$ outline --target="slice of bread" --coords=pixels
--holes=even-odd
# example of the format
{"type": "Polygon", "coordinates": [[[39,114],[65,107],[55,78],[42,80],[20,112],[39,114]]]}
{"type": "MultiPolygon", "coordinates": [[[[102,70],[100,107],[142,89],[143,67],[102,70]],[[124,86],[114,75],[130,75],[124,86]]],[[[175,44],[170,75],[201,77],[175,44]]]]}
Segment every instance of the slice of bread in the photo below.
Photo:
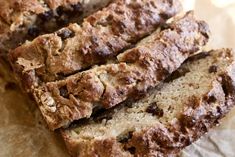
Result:
{"type": "Polygon", "coordinates": [[[192,12],[188,12],[184,16],[177,17],[169,26],[169,28],[153,34],[142,41],[136,47],[126,51],[117,56],[117,60],[115,63],[98,66],[82,72],[77,73],[68,77],[61,81],[49,82],[43,86],[35,89],[32,92],[46,121],[51,129],[55,129],[66,126],[75,120],[87,117],[88,119],[93,111],[98,108],[110,108],[117,105],[126,100],[137,100],[146,93],[150,89],[156,86],[180,66],[188,57],[197,53],[199,49],[207,43],[209,36],[209,32],[208,25],[203,21],[197,20],[192,12]]]}
{"type": "Polygon", "coordinates": [[[73,124],[71,128],[61,131],[72,156],[77,157],[91,157],[95,156],[110,157],[147,157],[154,156],[159,157],[175,155],[182,149],[190,144],[204,134],[212,127],[217,125],[219,120],[228,112],[235,102],[235,56],[233,51],[229,49],[222,49],[201,53],[189,59],[160,86],[156,89],[152,90],[148,96],[140,101],[135,103],[124,103],[123,105],[107,111],[93,115],[89,120],[83,120],[73,124]]]}

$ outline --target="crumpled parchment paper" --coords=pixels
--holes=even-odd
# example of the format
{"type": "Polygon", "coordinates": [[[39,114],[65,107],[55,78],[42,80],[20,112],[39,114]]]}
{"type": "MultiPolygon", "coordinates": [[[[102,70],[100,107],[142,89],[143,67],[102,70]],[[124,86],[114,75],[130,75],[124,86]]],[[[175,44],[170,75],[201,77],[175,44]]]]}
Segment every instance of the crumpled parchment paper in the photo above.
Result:
{"type": "MultiPolygon", "coordinates": [[[[46,128],[39,111],[34,103],[27,98],[14,83],[9,71],[4,65],[0,63],[0,157],[69,157],[63,141],[58,133],[51,132],[46,128]]],[[[235,48],[235,0],[182,0],[184,5],[185,10],[194,9],[197,16],[205,20],[209,23],[212,35],[208,49],[213,48],[213,49],[225,47],[235,48]]],[[[179,156],[184,157],[235,157],[235,107],[222,121],[221,125],[211,130],[209,133],[193,144],[185,149],[179,156]]]]}

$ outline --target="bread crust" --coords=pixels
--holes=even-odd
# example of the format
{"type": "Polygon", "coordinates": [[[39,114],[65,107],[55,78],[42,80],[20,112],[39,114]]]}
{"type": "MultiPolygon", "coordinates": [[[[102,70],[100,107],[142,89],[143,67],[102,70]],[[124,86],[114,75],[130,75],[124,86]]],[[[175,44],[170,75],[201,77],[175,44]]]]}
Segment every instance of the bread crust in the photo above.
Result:
{"type": "Polygon", "coordinates": [[[148,90],[156,86],[180,66],[189,56],[193,55],[203,46],[207,43],[209,36],[209,30],[207,25],[204,21],[196,20],[192,12],[188,12],[185,16],[174,21],[169,27],[171,27],[159,33],[156,33],[150,36],[146,43],[140,44],[138,46],[123,53],[118,56],[118,63],[99,66],[70,76],[60,81],[50,82],[40,88],[34,89],[33,93],[41,111],[51,129],[56,129],[69,124],[73,121],[76,120],[90,117],[95,107],[106,108],[110,108],[130,99],[135,100],[139,99],[146,94],[148,90]]]}
{"type": "Polygon", "coordinates": [[[160,123],[154,126],[138,131],[133,132],[131,138],[125,143],[121,143],[114,139],[107,138],[102,140],[96,139],[87,139],[79,140],[79,137],[73,136],[73,128],[65,130],[62,130],[62,135],[70,152],[73,157],[86,157],[103,155],[102,157],[116,156],[113,152],[119,152],[117,156],[126,157],[132,156],[143,157],[161,157],[176,156],[178,152],[198,139],[213,127],[219,125],[219,120],[227,114],[234,105],[235,101],[235,61],[234,52],[229,49],[223,49],[221,54],[225,54],[232,57],[232,61],[222,73],[212,80],[212,85],[209,91],[199,98],[193,97],[189,99],[187,104],[184,104],[185,108],[180,114],[178,120],[168,124],[164,124],[160,123]],[[111,149],[103,151],[103,147],[111,149]],[[132,148],[132,153],[128,151],[128,148],[132,148]],[[217,104],[219,105],[212,105],[217,104]]]}
{"type": "Polygon", "coordinates": [[[54,81],[81,70],[83,70],[97,64],[105,63],[108,59],[114,59],[117,54],[129,47],[134,43],[152,32],[160,25],[164,23],[169,18],[173,16],[181,10],[181,3],[177,0],[144,0],[140,1],[130,0],[116,0],[107,7],[86,18],[81,26],[74,24],[55,33],[41,36],[29,43],[23,45],[12,51],[9,58],[15,71],[19,78],[21,78],[32,81],[26,81],[25,87],[32,88],[39,85],[42,82],[54,81]],[[34,67],[24,64],[19,63],[19,60],[24,60],[33,65],[37,64],[39,66],[34,67]],[[65,38],[60,35],[69,32],[71,33],[65,38]]]}
{"type": "Polygon", "coordinates": [[[37,36],[41,34],[50,33],[55,31],[71,22],[81,22],[82,18],[102,7],[106,5],[109,0],[92,0],[88,1],[78,0],[25,0],[1,0],[0,5],[0,57],[2,56],[7,61],[6,55],[10,50],[14,49],[25,42],[27,40],[31,40],[37,36]]]}

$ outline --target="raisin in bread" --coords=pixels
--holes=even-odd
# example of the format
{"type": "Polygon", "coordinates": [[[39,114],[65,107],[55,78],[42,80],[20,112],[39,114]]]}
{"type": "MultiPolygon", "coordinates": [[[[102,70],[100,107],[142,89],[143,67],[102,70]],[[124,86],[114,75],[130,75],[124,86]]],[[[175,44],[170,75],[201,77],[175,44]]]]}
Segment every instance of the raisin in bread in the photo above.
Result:
{"type": "Polygon", "coordinates": [[[33,81],[29,86],[31,87],[38,84],[41,82],[53,81],[67,76],[76,73],[77,71],[86,69],[93,65],[104,63],[108,59],[113,58],[124,49],[126,49],[139,40],[152,32],[160,25],[164,23],[169,18],[173,16],[181,10],[181,5],[179,0],[129,0],[114,0],[111,4],[102,10],[95,13],[85,19],[81,26],[73,24],[66,28],[62,29],[55,33],[41,36],[32,41],[27,43],[13,51],[10,56],[13,67],[18,75],[24,79],[33,81]]]}
{"type": "Polygon", "coordinates": [[[202,53],[193,57],[188,60],[159,87],[151,91],[147,97],[135,103],[125,103],[117,108],[98,113],[88,120],[82,120],[75,123],[68,129],[61,131],[72,156],[77,157],[91,157],[95,156],[110,157],[129,157],[133,156],[144,157],[154,156],[159,157],[175,156],[180,150],[189,145],[196,140],[210,129],[218,124],[220,119],[226,115],[230,108],[234,106],[235,96],[235,66],[234,62],[235,57],[233,51],[229,49],[220,49],[202,53]]]}
{"type": "Polygon", "coordinates": [[[73,121],[90,116],[95,109],[100,108],[110,108],[117,105],[126,100],[131,99],[137,100],[150,89],[156,86],[180,66],[189,56],[193,55],[203,46],[207,43],[209,32],[208,25],[203,21],[198,20],[194,17],[193,12],[188,12],[183,17],[179,17],[172,22],[167,29],[154,33],[135,47],[118,55],[116,63],[108,64],[94,67],[94,68],[72,75],[60,81],[50,82],[38,88],[33,89],[32,95],[33,94],[46,121],[51,129],[56,129],[63,126],[66,126],[73,121]]]}
{"type": "Polygon", "coordinates": [[[5,56],[9,49],[13,49],[20,45],[26,40],[30,40],[41,34],[53,32],[66,25],[72,22],[77,22],[81,21],[83,17],[90,14],[98,9],[103,7],[108,4],[111,0],[56,0],[39,0],[41,1],[33,0],[1,0],[0,3],[0,56],[5,56]]]}

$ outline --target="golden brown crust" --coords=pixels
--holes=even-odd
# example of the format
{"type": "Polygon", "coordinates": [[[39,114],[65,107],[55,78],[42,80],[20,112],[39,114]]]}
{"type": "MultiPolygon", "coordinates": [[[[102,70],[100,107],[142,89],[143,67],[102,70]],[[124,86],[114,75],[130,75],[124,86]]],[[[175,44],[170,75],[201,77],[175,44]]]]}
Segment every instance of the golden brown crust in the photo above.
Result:
{"type": "Polygon", "coordinates": [[[95,68],[72,75],[61,81],[50,82],[40,88],[34,89],[33,93],[46,120],[51,129],[56,129],[72,122],[72,121],[91,116],[92,111],[95,107],[110,108],[130,99],[138,99],[142,96],[147,93],[148,90],[156,86],[166,78],[170,74],[174,71],[190,56],[194,54],[203,46],[207,43],[209,34],[208,26],[205,22],[196,20],[192,12],[188,12],[185,16],[175,21],[169,26],[170,28],[154,34],[150,36],[147,42],[142,44],[119,55],[117,64],[111,64],[95,67],[95,68]]]}
{"type": "Polygon", "coordinates": [[[189,97],[187,104],[184,104],[184,110],[180,113],[175,121],[166,124],[160,123],[154,126],[138,131],[133,132],[131,138],[121,143],[114,139],[107,138],[102,140],[96,139],[83,139],[82,143],[78,137],[73,135],[73,128],[61,131],[65,140],[70,153],[75,157],[83,157],[98,156],[102,154],[98,151],[104,147],[103,140],[108,144],[107,148],[112,148],[115,150],[104,151],[102,155],[104,157],[113,156],[112,152],[116,150],[120,151],[120,156],[124,157],[128,156],[149,157],[149,156],[160,157],[176,156],[178,152],[198,139],[213,127],[219,124],[219,120],[225,116],[235,104],[235,60],[233,52],[227,49],[222,50],[218,50],[225,54],[231,55],[232,60],[223,72],[216,76],[216,78],[212,80],[212,85],[209,90],[203,95],[199,97],[189,97]],[[87,152],[87,150],[92,150],[94,151],[87,152]]]}
{"type": "Polygon", "coordinates": [[[27,40],[31,40],[37,36],[41,34],[50,33],[55,31],[71,22],[80,22],[82,18],[102,7],[107,4],[110,0],[91,0],[89,1],[73,0],[15,0],[0,0],[0,28],[1,26],[0,35],[0,55],[5,55],[9,50],[13,49],[22,44],[27,40]]]}
{"type": "Polygon", "coordinates": [[[103,63],[112,58],[113,59],[116,55],[156,29],[160,25],[166,21],[169,18],[173,16],[181,10],[181,6],[179,0],[144,0],[140,1],[130,0],[116,0],[101,11],[99,11],[85,19],[81,27],[75,24],[61,30],[53,34],[50,34],[36,38],[33,42],[26,44],[18,48],[11,53],[10,57],[13,67],[20,77],[26,76],[28,80],[36,80],[31,84],[26,84],[26,87],[36,86],[42,82],[52,81],[84,69],[88,68],[93,65],[103,63]],[[33,65],[37,64],[39,66],[33,67],[18,61],[20,60],[29,63],[33,65]]]}

